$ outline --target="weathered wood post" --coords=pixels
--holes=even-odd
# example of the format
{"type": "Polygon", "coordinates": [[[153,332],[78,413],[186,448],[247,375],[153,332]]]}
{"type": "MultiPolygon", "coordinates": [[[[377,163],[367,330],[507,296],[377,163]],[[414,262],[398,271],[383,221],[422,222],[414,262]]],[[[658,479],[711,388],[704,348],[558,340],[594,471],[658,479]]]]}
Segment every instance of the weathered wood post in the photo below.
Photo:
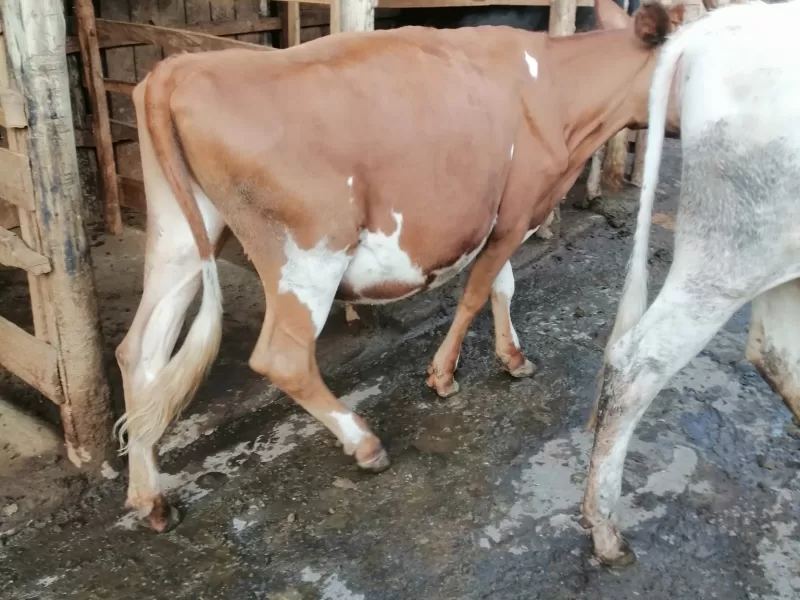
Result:
{"type": "Polygon", "coordinates": [[[340,31],[344,32],[357,31],[370,31],[374,30],[374,4],[375,0],[340,0],[340,31]]]}
{"type": "Polygon", "coordinates": [[[617,192],[621,189],[626,168],[628,151],[628,129],[624,128],[607,141],[606,148],[605,159],[603,163],[603,174],[601,182],[603,187],[612,192],[617,192]]]}
{"type": "Polygon", "coordinates": [[[43,297],[52,319],[46,335],[57,352],[58,375],[64,393],[60,406],[69,458],[74,464],[96,470],[113,454],[109,392],[103,361],[102,342],[91,258],[83,221],[83,209],[70,101],[70,95],[65,48],[65,21],[62,0],[4,0],[2,14],[11,78],[14,86],[23,96],[28,117],[28,153],[32,166],[32,187],[35,209],[33,213],[43,255],[50,259],[51,272],[41,276],[43,297]]]}
{"type": "MultiPolygon", "coordinates": [[[[577,0],[552,0],[550,5],[548,31],[551,36],[565,36],[574,34],[576,29],[575,22],[576,18],[577,0]]],[[[543,239],[550,239],[554,235],[553,230],[560,232],[561,219],[560,214],[560,204],[556,206],[546,220],[538,230],[535,235],[543,239]]]]}

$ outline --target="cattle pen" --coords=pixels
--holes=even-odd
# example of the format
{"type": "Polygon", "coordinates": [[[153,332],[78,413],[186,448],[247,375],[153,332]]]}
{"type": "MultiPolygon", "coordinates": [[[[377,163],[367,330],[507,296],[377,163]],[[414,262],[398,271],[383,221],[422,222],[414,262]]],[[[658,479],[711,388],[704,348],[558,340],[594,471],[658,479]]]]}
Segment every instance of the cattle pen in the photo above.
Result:
{"type": "MultiPolygon", "coordinates": [[[[42,0],[32,9],[21,0],[4,0],[0,79],[2,142],[0,165],[5,179],[0,187],[0,264],[24,271],[29,291],[28,298],[18,298],[11,312],[24,315],[15,322],[0,316],[0,365],[55,404],[69,458],[77,466],[97,472],[115,456],[111,432],[113,408],[109,382],[108,348],[101,329],[95,277],[85,227],[99,223],[111,236],[121,236],[128,225],[141,229],[145,205],[135,119],[130,93],[157,61],[173,53],[241,47],[269,50],[296,45],[335,32],[392,27],[402,10],[485,6],[549,7],[549,30],[553,36],[574,33],[576,8],[592,6],[592,0],[382,0],[317,0],[302,3],[294,0],[177,0],[155,3],[143,0],[77,0],[63,4],[57,0],[42,0]]],[[[610,141],[604,174],[610,187],[619,186],[625,168],[627,131],[610,141]]],[[[244,265],[248,261],[231,247],[226,254],[244,265]]],[[[640,154],[634,161],[634,181],[641,164],[640,154]]],[[[699,14],[700,4],[690,5],[699,14]]]]}
{"type": "MultiPolygon", "coordinates": [[[[6,68],[0,69],[3,139],[0,159],[4,177],[0,199],[0,264],[24,270],[28,279],[30,316],[22,326],[4,318],[0,323],[0,365],[43,394],[57,406],[70,459],[75,465],[97,469],[113,455],[110,433],[111,407],[93,272],[83,220],[91,223],[100,213],[107,233],[121,235],[125,209],[132,223],[145,211],[135,118],[130,97],[133,88],[159,59],[172,53],[243,47],[267,50],[291,46],[334,32],[390,27],[401,10],[414,8],[497,6],[550,6],[549,29],[554,36],[574,32],[576,8],[592,5],[592,0],[489,0],[314,0],[309,2],[250,0],[176,0],[158,4],[141,0],[77,0],[63,4],[56,0],[42,1],[31,11],[19,1],[6,0],[3,5],[4,32],[0,48],[6,68]],[[47,122],[37,119],[44,112],[53,115],[47,122]]],[[[606,160],[607,181],[619,183],[625,164],[625,141],[621,136],[606,160]]]]}

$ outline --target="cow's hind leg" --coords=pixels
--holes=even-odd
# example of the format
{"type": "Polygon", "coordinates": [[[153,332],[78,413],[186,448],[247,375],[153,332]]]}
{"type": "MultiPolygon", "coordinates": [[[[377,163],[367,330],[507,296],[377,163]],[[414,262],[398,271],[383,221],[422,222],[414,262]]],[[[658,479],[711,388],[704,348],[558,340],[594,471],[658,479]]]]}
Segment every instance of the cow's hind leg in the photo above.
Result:
{"type": "Polygon", "coordinates": [[[781,396],[793,415],[796,422],[800,425],[800,279],[795,279],[760,294],[752,302],[751,320],[746,355],[777,394],[781,396]]]}
{"type": "Polygon", "coordinates": [[[389,466],[389,459],[379,440],[359,416],[339,402],[322,380],[316,360],[316,341],[329,314],[337,288],[350,262],[358,234],[354,231],[352,244],[341,244],[350,250],[329,248],[325,239],[309,250],[300,249],[288,233],[282,249],[269,242],[255,242],[262,250],[250,253],[264,284],[267,308],[261,332],[249,362],[252,369],[265,376],[332,432],[343,445],[345,453],[354,457],[361,468],[379,472],[389,466]]]}
{"type": "Polygon", "coordinates": [[[520,342],[512,322],[510,312],[510,305],[515,289],[514,275],[510,261],[506,261],[492,285],[491,304],[495,330],[495,353],[505,370],[513,376],[519,378],[531,376],[535,371],[534,365],[521,353],[520,342]]]}
{"type": "MultiPolygon", "coordinates": [[[[122,376],[127,417],[139,413],[140,417],[128,421],[124,426],[129,442],[126,448],[129,459],[129,481],[127,505],[146,517],[154,530],[161,532],[169,529],[179,521],[177,511],[169,506],[159,487],[159,474],[155,458],[155,442],[174,415],[167,406],[158,406],[158,410],[141,415],[139,409],[148,404],[148,387],[168,363],[185,318],[187,310],[199,287],[201,262],[197,248],[186,220],[162,177],[154,175],[145,180],[148,186],[147,237],[143,294],[130,329],[115,352],[122,376]]],[[[214,207],[198,190],[195,196],[204,216],[211,243],[219,245],[224,223],[214,207]]]]}
{"type": "Polygon", "coordinates": [[[747,299],[735,292],[704,284],[707,279],[694,273],[687,276],[676,260],[659,295],[638,323],[609,349],[608,361],[599,402],[598,423],[582,510],[584,526],[591,528],[595,554],[602,563],[611,566],[623,566],[634,562],[635,556],[617,529],[615,511],[620,495],[624,463],[629,443],[637,424],[654,398],[672,376],[693,358],[747,299]]]}

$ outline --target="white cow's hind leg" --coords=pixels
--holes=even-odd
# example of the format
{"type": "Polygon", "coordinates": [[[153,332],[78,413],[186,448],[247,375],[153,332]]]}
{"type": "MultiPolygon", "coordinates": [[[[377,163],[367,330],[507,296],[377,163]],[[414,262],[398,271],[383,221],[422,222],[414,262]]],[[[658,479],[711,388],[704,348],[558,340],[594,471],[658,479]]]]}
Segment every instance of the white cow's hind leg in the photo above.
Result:
{"type": "Polygon", "coordinates": [[[704,284],[708,280],[688,272],[677,259],[659,295],[640,321],[611,348],[599,403],[598,423],[582,510],[584,526],[591,528],[595,554],[602,563],[612,566],[624,566],[635,561],[635,556],[616,528],[615,508],[620,496],[624,462],[630,440],[639,421],[654,398],[672,376],[693,358],[747,299],[704,284]]]}
{"type": "Polygon", "coordinates": [[[519,339],[513,325],[510,314],[510,304],[515,288],[514,276],[511,264],[507,261],[494,281],[491,294],[491,305],[495,330],[495,352],[503,367],[507,371],[513,376],[519,378],[531,376],[535,371],[534,365],[522,354],[519,339]]]}
{"type": "MultiPolygon", "coordinates": [[[[147,241],[145,257],[143,294],[130,329],[115,352],[122,376],[127,416],[136,413],[148,400],[146,389],[168,363],[185,318],[186,312],[200,285],[202,262],[188,224],[152,152],[152,147],[146,128],[140,127],[139,131],[147,201],[147,241]]],[[[127,505],[141,513],[156,531],[165,531],[177,523],[177,513],[169,507],[159,488],[159,475],[155,460],[154,443],[142,442],[140,438],[150,439],[151,435],[139,436],[145,431],[158,431],[169,412],[164,406],[157,411],[148,411],[146,417],[132,420],[122,427],[129,440],[129,483],[127,505]]],[[[211,203],[199,189],[194,190],[212,244],[217,244],[226,225],[211,203]]]]}
{"type": "Polygon", "coordinates": [[[800,423],[800,279],[795,279],[762,293],[753,300],[749,336],[746,355],[777,394],[781,396],[795,418],[796,422],[800,423]]]}

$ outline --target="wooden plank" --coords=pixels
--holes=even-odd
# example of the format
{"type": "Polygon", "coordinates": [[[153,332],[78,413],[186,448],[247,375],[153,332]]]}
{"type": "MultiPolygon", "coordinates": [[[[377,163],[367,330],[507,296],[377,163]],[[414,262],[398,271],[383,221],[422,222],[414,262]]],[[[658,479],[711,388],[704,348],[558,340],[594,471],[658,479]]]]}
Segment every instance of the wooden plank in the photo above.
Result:
{"type": "Polygon", "coordinates": [[[298,2],[288,2],[283,9],[285,28],[282,37],[283,37],[282,44],[285,48],[296,46],[301,43],[301,28],[300,5],[298,2]]]}
{"type": "Polygon", "coordinates": [[[103,79],[102,66],[95,25],[95,16],[92,0],[75,0],[75,7],[78,25],[84,76],[84,84],[88,91],[92,108],[93,131],[97,156],[98,172],[106,230],[113,235],[119,235],[122,231],[122,225],[116,177],[117,172],[111,131],[109,109],[103,79]]]}
{"type": "Polygon", "coordinates": [[[104,79],[104,85],[106,92],[131,96],[137,84],[123,81],[108,79],[104,79]]]}
{"type": "Polygon", "coordinates": [[[8,320],[0,316],[0,363],[9,371],[39,391],[56,404],[64,403],[64,398],[58,371],[58,358],[56,348],[36,338],[8,320]]]}
{"type": "MultiPolygon", "coordinates": [[[[240,19],[233,21],[214,23],[199,23],[187,26],[184,30],[195,33],[203,33],[220,37],[247,34],[255,34],[281,30],[283,20],[279,17],[262,17],[264,18],[240,19]]],[[[98,40],[101,49],[115,49],[142,45],[143,43],[135,40],[109,37],[98,32],[98,40]]],[[[67,54],[78,53],[80,48],[77,36],[69,36],[67,40],[67,54]]],[[[97,19],[98,24],[104,19],[97,19]]]]}
{"type": "MultiPolygon", "coordinates": [[[[331,0],[302,0],[303,3],[310,4],[329,5],[331,2],[331,0]]],[[[289,3],[290,4],[294,3],[298,3],[297,0],[276,0],[276,1],[289,3]]],[[[436,0],[426,0],[432,2],[436,0]]],[[[477,2],[478,0],[474,0],[477,2]]]]}
{"type": "MultiPolygon", "coordinates": [[[[329,33],[330,35],[342,32],[342,19],[341,21],[342,0],[331,0],[330,11],[329,33]]],[[[374,29],[374,9],[370,12],[372,12],[373,27],[370,29],[374,29]]]]}
{"type": "Polygon", "coordinates": [[[0,87],[0,125],[7,128],[22,128],[27,127],[28,121],[24,106],[24,97],[17,91],[4,87],[0,87]]]}
{"type": "Polygon", "coordinates": [[[36,210],[33,196],[33,188],[30,165],[28,156],[11,150],[0,148],[0,199],[30,211],[36,210]]]}
{"type": "MultiPolygon", "coordinates": [[[[115,144],[122,142],[134,142],[138,141],[138,131],[135,125],[111,119],[110,121],[112,138],[112,142],[115,144]]],[[[91,128],[75,130],[76,147],[81,148],[91,148],[95,147],[95,143],[94,134],[91,128]]]]}
{"type": "Polygon", "coordinates": [[[32,250],[15,234],[0,226],[0,264],[21,269],[33,274],[39,275],[51,272],[50,262],[46,257],[32,250]]]}
{"type": "MultiPolygon", "coordinates": [[[[376,0],[375,7],[380,8],[424,8],[447,7],[467,7],[490,6],[551,6],[550,0],[376,0]]],[[[594,6],[594,0],[577,0],[577,6],[586,7],[590,7],[594,6]]],[[[288,0],[277,0],[280,1],[290,1],[288,0]]]]}
{"type": "Polygon", "coordinates": [[[121,201],[123,206],[137,210],[144,213],[146,212],[146,196],[143,181],[127,177],[119,177],[121,201]]]}
{"type": "MultiPolygon", "coordinates": [[[[97,19],[97,26],[98,32],[102,32],[103,36],[137,42],[141,44],[150,44],[178,51],[196,52],[240,47],[264,50],[270,48],[229,38],[224,38],[198,32],[159,26],[97,19]]],[[[137,79],[141,80],[147,72],[137,74],[137,79]]],[[[137,47],[137,56],[139,51],[146,48],[137,47]]],[[[137,58],[137,70],[139,70],[139,63],[137,58]]]]}
{"type": "Polygon", "coordinates": [[[12,229],[20,226],[19,213],[19,209],[15,206],[0,200],[0,227],[7,229],[12,229]]]}
{"type": "Polygon", "coordinates": [[[644,166],[644,161],[647,142],[647,130],[644,129],[636,132],[634,154],[634,158],[631,176],[631,184],[641,187],[643,182],[644,166]]]}
{"type": "MultiPolygon", "coordinates": [[[[42,277],[27,273],[35,335],[39,340],[50,341],[50,332],[55,331],[55,318],[54,313],[47,299],[49,293],[47,285],[42,277]]],[[[35,251],[42,251],[43,245],[39,224],[34,214],[24,209],[17,209],[21,236],[24,242],[35,251]]],[[[0,37],[0,86],[19,91],[20,88],[15,75],[9,72],[5,40],[0,37]]],[[[27,155],[28,141],[28,129],[11,128],[6,130],[8,150],[27,155]]]]}
{"type": "MultiPolygon", "coordinates": [[[[104,51],[106,68],[105,76],[111,80],[133,83],[137,81],[136,73],[135,52],[133,47],[110,48],[104,51]]],[[[108,94],[108,99],[111,118],[126,122],[134,123],[136,119],[135,110],[132,99],[129,94],[116,94],[108,94]]],[[[104,19],[120,21],[130,21],[131,11],[129,0],[99,0],[100,14],[104,19]]],[[[127,174],[131,164],[135,164],[139,156],[139,150],[138,143],[119,143],[114,147],[118,174],[127,174]]],[[[98,41],[103,49],[103,37],[98,30],[98,41]]],[[[106,82],[106,92],[110,91],[106,82]]]]}
{"type": "Polygon", "coordinates": [[[51,272],[38,278],[46,283],[46,300],[54,316],[54,329],[48,332],[52,345],[57,351],[57,375],[63,390],[61,413],[69,459],[75,464],[99,470],[103,462],[114,458],[111,428],[110,396],[103,354],[103,344],[89,244],[82,216],[83,202],[73,128],[65,47],[65,27],[62,0],[37,0],[36,10],[31,10],[27,0],[4,0],[2,16],[12,52],[8,56],[16,87],[26,99],[30,121],[28,129],[28,147],[30,156],[37,158],[32,177],[40,235],[52,268],[51,272]]]}

